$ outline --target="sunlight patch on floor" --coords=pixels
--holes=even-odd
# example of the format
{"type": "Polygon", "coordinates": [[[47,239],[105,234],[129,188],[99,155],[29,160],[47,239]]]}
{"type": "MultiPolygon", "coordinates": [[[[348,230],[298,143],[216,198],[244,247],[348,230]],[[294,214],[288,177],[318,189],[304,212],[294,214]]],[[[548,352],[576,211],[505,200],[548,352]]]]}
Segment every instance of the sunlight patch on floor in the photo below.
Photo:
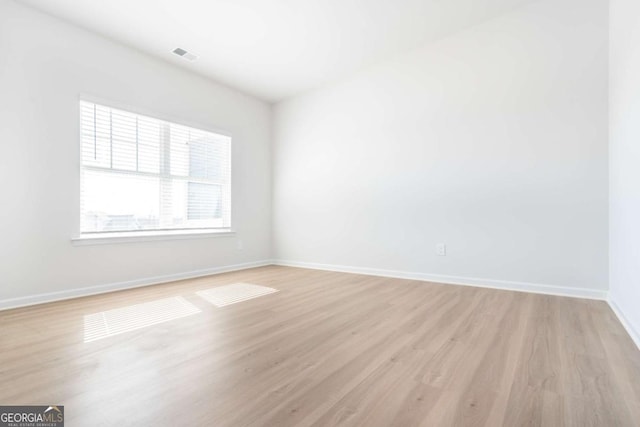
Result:
{"type": "Polygon", "coordinates": [[[195,293],[217,307],[221,307],[248,300],[273,293],[278,292],[277,289],[246,283],[236,283],[234,284],[217,287],[197,292],[195,293]]]}
{"type": "Polygon", "coordinates": [[[181,297],[172,297],[124,307],[92,314],[84,315],[84,339],[85,343],[116,335],[199,313],[202,311],[181,297]]]}

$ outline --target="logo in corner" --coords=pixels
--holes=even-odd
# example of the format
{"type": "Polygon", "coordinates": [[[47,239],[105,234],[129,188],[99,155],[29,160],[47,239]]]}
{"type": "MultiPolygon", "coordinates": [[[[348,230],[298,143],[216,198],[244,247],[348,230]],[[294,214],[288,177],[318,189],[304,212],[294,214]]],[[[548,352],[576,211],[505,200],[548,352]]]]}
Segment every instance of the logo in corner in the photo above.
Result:
{"type": "Polygon", "coordinates": [[[0,427],[64,427],[64,406],[60,405],[32,405],[28,406],[0,406],[0,427]]]}

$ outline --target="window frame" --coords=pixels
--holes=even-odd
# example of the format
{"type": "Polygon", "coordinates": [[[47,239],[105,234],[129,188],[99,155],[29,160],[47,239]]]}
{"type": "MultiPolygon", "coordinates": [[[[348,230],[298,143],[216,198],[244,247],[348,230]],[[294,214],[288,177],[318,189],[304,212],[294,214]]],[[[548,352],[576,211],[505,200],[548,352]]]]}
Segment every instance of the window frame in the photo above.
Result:
{"type": "Polygon", "coordinates": [[[75,228],[71,241],[73,245],[82,245],[124,243],[142,241],[173,240],[232,236],[236,235],[233,225],[233,139],[232,133],[211,126],[143,108],[133,106],[119,102],[81,93],[76,100],[77,148],[76,153],[77,169],[75,215],[75,228]],[[195,228],[140,230],[95,232],[81,232],[81,204],[82,172],[84,167],[82,161],[82,126],[80,118],[81,102],[88,102],[134,114],[140,115],[182,126],[190,127],[207,132],[213,133],[230,138],[229,151],[229,175],[228,179],[229,191],[228,197],[229,203],[229,226],[218,228],[195,228]]]}

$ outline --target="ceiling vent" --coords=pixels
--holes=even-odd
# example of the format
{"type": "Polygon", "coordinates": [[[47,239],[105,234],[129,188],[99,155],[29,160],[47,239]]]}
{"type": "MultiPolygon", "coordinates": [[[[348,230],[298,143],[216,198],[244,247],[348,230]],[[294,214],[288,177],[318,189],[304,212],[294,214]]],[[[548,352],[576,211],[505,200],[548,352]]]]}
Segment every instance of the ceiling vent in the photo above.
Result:
{"type": "Polygon", "coordinates": [[[172,52],[186,60],[190,61],[191,62],[197,59],[197,56],[181,48],[177,48],[172,51],[172,52]]]}

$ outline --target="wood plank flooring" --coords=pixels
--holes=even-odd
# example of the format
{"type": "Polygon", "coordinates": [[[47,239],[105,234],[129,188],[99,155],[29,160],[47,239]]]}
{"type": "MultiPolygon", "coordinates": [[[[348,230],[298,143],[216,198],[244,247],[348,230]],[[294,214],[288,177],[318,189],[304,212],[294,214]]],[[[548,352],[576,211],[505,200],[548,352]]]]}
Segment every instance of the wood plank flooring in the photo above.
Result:
{"type": "Polygon", "coordinates": [[[525,426],[640,426],[640,353],[605,302],[293,268],[272,266],[0,312],[0,404],[64,404],[67,426],[525,426]],[[218,308],[195,292],[240,282],[275,288],[278,292],[218,308]],[[105,324],[86,336],[85,325],[97,323],[102,315],[105,324]]]}

